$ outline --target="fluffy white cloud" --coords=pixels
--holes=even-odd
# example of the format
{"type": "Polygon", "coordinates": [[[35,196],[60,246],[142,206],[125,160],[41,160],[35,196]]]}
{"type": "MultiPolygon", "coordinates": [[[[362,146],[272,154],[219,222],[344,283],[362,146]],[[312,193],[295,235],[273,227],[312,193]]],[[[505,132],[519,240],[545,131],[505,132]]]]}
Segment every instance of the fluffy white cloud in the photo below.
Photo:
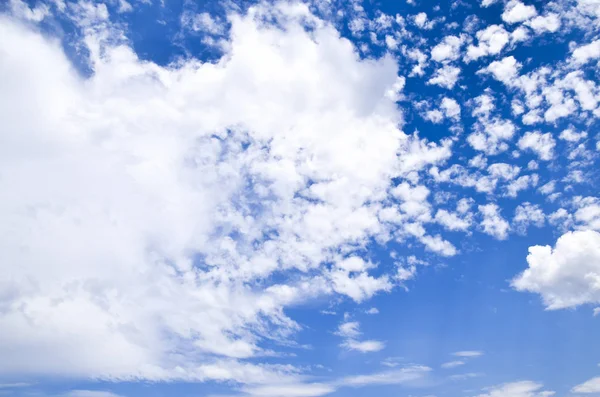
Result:
{"type": "Polygon", "coordinates": [[[484,232],[500,240],[506,239],[510,227],[508,223],[500,214],[500,208],[495,204],[492,203],[478,206],[479,211],[483,218],[481,224],[484,232]]]}
{"type": "Polygon", "coordinates": [[[600,233],[589,230],[568,232],[559,237],[554,247],[548,246],[530,246],[527,260],[529,267],[512,281],[512,286],[519,291],[528,291],[540,294],[547,308],[551,310],[573,307],[588,303],[600,303],[600,233]]]}
{"type": "Polygon", "coordinates": [[[433,26],[433,21],[429,21],[427,14],[424,12],[420,12],[413,17],[414,24],[418,27],[422,29],[431,29],[433,26]]]}
{"type": "Polygon", "coordinates": [[[516,129],[514,125],[510,120],[494,119],[489,119],[482,119],[477,123],[474,126],[475,131],[467,137],[467,143],[476,150],[484,152],[489,155],[495,155],[508,149],[508,144],[506,141],[510,140],[514,134],[516,129]]]}
{"type": "Polygon", "coordinates": [[[456,36],[450,35],[447,36],[431,50],[431,59],[432,59],[438,62],[450,61],[458,59],[460,56],[460,49],[465,39],[461,36],[456,36]]]}
{"type": "Polygon", "coordinates": [[[542,133],[538,131],[527,132],[518,140],[518,145],[521,150],[530,150],[536,153],[541,160],[550,161],[554,156],[554,149],[556,144],[551,133],[542,133]]]}
{"type": "Polygon", "coordinates": [[[510,24],[521,22],[528,20],[537,15],[536,7],[532,5],[524,5],[521,1],[517,0],[511,0],[506,3],[503,14],[501,16],[503,21],[510,24]]]}
{"type": "Polygon", "coordinates": [[[594,60],[600,58],[600,40],[596,40],[592,42],[578,47],[573,50],[572,57],[575,62],[579,64],[584,64],[590,61],[590,60],[594,60]]]}
{"type": "Polygon", "coordinates": [[[513,223],[518,231],[522,233],[526,232],[528,226],[532,224],[538,227],[543,227],[545,220],[545,215],[543,211],[539,205],[526,202],[517,207],[515,210],[515,214],[513,219],[513,223]]]}
{"type": "Polygon", "coordinates": [[[513,56],[509,56],[502,59],[502,60],[493,62],[486,68],[481,71],[486,71],[494,76],[494,78],[500,81],[509,86],[514,84],[515,80],[518,76],[518,72],[521,66],[521,65],[513,56]]]}
{"type": "Polygon", "coordinates": [[[458,120],[460,119],[461,112],[461,108],[457,101],[451,98],[444,97],[440,105],[443,110],[446,117],[451,119],[458,120]]]}
{"type": "Polygon", "coordinates": [[[458,80],[461,71],[462,70],[458,67],[447,65],[443,67],[438,69],[437,69],[427,83],[433,85],[437,85],[443,88],[452,89],[458,80]]]}
{"type": "Polygon", "coordinates": [[[575,130],[569,128],[562,131],[559,136],[560,139],[563,140],[570,142],[578,142],[579,140],[584,139],[587,137],[587,133],[584,131],[580,132],[574,131],[575,130]]]}
{"type": "Polygon", "coordinates": [[[538,16],[526,22],[526,25],[533,29],[538,34],[549,32],[554,33],[560,28],[561,24],[560,18],[557,14],[553,13],[548,14],[543,16],[538,16]]]}
{"type": "MultiPolygon", "coordinates": [[[[67,7],[83,30],[92,76],[83,79],[73,68],[57,41],[5,16],[0,17],[0,52],[12,55],[0,58],[0,72],[6,82],[0,95],[2,192],[0,200],[2,262],[0,268],[0,372],[78,376],[107,379],[198,380],[216,379],[252,383],[296,379],[296,370],[286,366],[252,364],[242,359],[271,353],[260,346],[264,336],[283,344],[300,326],[284,314],[285,307],[320,295],[338,293],[359,301],[393,286],[386,274],[375,278],[368,273],[374,264],[350,258],[374,236],[385,238],[391,225],[382,226],[377,216],[393,179],[449,158],[450,143],[435,145],[401,132],[402,116],[390,91],[398,92],[397,64],[388,56],[376,61],[361,61],[352,45],[331,26],[313,16],[305,5],[281,4],[251,7],[247,15],[229,14],[230,31],[224,56],[213,64],[191,59],[166,67],[140,60],[109,20],[105,5],[73,4],[67,7]],[[277,284],[268,277],[275,271],[284,275],[277,284]],[[276,20],[281,29],[263,21],[276,20]],[[314,27],[309,35],[304,23],[314,27]]],[[[447,253],[451,250],[443,241],[423,235],[423,244],[447,253]]],[[[201,16],[201,26],[221,35],[221,30],[201,16]]]]}
{"type": "Polygon", "coordinates": [[[517,197],[519,191],[525,190],[531,187],[536,187],[540,177],[536,174],[532,174],[530,175],[524,175],[514,180],[506,186],[506,195],[510,197],[517,197]]]}
{"type": "Polygon", "coordinates": [[[443,209],[439,209],[435,216],[435,221],[437,222],[449,230],[456,231],[467,231],[471,225],[471,219],[469,215],[453,213],[443,209]]]}
{"type": "Polygon", "coordinates": [[[489,25],[486,29],[478,31],[476,35],[478,41],[478,45],[468,45],[467,52],[465,59],[467,62],[478,59],[478,58],[489,55],[494,55],[500,53],[505,46],[510,42],[510,34],[506,31],[502,25],[489,25]]]}

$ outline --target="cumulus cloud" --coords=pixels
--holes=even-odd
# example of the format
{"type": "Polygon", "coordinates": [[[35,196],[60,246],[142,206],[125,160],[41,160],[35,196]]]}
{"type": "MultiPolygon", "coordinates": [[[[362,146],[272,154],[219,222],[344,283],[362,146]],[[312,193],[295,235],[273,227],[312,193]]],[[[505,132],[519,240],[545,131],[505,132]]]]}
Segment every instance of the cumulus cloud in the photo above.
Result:
{"type": "MultiPolygon", "coordinates": [[[[275,380],[295,380],[298,372],[293,367],[250,363],[243,359],[271,353],[260,345],[265,337],[283,344],[301,327],[284,313],[285,306],[323,295],[338,294],[360,301],[393,287],[390,277],[370,275],[376,264],[353,258],[375,235],[385,239],[392,225],[383,226],[377,217],[392,180],[449,158],[450,144],[433,144],[401,131],[402,115],[395,103],[399,89],[396,63],[388,56],[375,61],[361,61],[352,45],[330,25],[312,15],[306,6],[283,3],[272,7],[254,6],[245,14],[230,13],[224,57],[211,64],[192,59],[165,67],[138,58],[117,25],[110,24],[106,6],[84,3],[68,6],[82,31],[91,75],[85,78],[75,71],[57,40],[7,16],[0,17],[0,51],[14,55],[0,58],[0,72],[7,83],[0,94],[2,130],[0,190],[11,193],[0,198],[2,266],[0,306],[0,372],[59,375],[117,380],[133,379],[202,381],[211,379],[255,384],[275,380]],[[285,275],[276,281],[268,277],[275,272],[285,275]],[[305,22],[315,29],[307,33],[305,22]],[[275,20],[277,27],[263,21],[275,20]]],[[[199,14],[196,27],[226,35],[215,21],[199,14]]],[[[424,235],[423,244],[445,254],[451,250],[443,241],[424,235]]]]}
{"type": "Polygon", "coordinates": [[[431,53],[431,59],[438,62],[450,61],[458,59],[460,56],[460,49],[465,39],[461,36],[456,36],[450,35],[445,37],[442,41],[432,48],[431,53]]]}
{"type": "Polygon", "coordinates": [[[580,46],[574,49],[572,53],[572,57],[575,62],[579,64],[584,64],[590,61],[590,60],[594,60],[600,58],[600,40],[596,40],[590,43],[580,46]]]}
{"type": "Polygon", "coordinates": [[[561,25],[560,17],[554,13],[550,13],[543,16],[538,16],[524,23],[531,28],[537,33],[539,34],[548,32],[553,33],[558,31],[561,25]]]}
{"type": "Polygon", "coordinates": [[[447,65],[443,67],[438,69],[437,69],[430,79],[428,80],[428,84],[437,85],[444,88],[451,89],[453,88],[458,80],[461,70],[460,68],[453,66],[447,65]]]}
{"type": "Polygon", "coordinates": [[[478,206],[479,211],[483,218],[481,224],[484,232],[500,240],[503,240],[507,238],[510,227],[508,222],[500,215],[500,208],[495,204],[492,203],[478,206]]]}
{"type": "Polygon", "coordinates": [[[536,153],[541,160],[548,161],[554,157],[554,149],[556,145],[551,133],[542,133],[538,131],[527,132],[518,140],[518,145],[521,150],[530,150],[536,153]]]}
{"type": "Polygon", "coordinates": [[[467,141],[473,149],[484,152],[489,155],[495,155],[505,151],[508,149],[508,145],[507,141],[513,137],[516,129],[513,123],[509,120],[504,120],[496,118],[492,119],[480,119],[474,126],[474,132],[467,137],[467,141]]]}
{"type": "Polygon", "coordinates": [[[561,132],[559,136],[560,139],[563,140],[570,142],[577,142],[582,139],[584,139],[587,137],[587,133],[585,131],[579,132],[575,131],[569,128],[562,131],[561,132]]]}
{"type": "Polygon", "coordinates": [[[509,56],[502,59],[503,60],[491,62],[486,69],[481,70],[487,72],[493,75],[496,80],[500,81],[509,86],[514,84],[515,80],[518,76],[518,72],[521,66],[521,65],[513,56],[509,56]]]}
{"type": "Polygon", "coordinates": [[[440,107],[443,110],[446,117],[455,120],[459,120],[461,113],[461,108],[457,101],[451,98],[445,97],[442,100],[440,107]]]}
{"type": "Polygon", "coordinates": [[[518,231],[521,233],[525,233],[529,225],[534,225],[538,227],[543,227],[545,220],[545,215],[543,211],[539,205],[526,202],[517,207],[515,210],[515,214],[513,219],[513,223],[518,231]]]}
{"type": "Polygon", "coordinates": [[[559,237],[554,247],[536,245],[529,248],[529,253],[527,257],[528,268],[519,275],[512,281],[512,285],[516,290],[532,292],[540,294],[547,309],[552,310],[572,307],[600,302],[600,233],[590,230],[568,232],[559,237]]]}
{"type": "Polygon", "coordinates": [[[521,1],[517,0],[511,0],[505,4],[504,11],[501,16],[503,21],[507,23],[512,24],[525,21],[537,15],[536,7],[532,5],[524,5],[521,1]]]}
{"type": "Polygon", "coordinates": [[[505,46],[510,42],[510,34],[506,31],[502,25],[490,25],[485,29],[477,32],[476,37],[478,41],[478,45],[469,45],[467,48],[465,59],[468,62],[485,56],[499,54],[505,46]]]}

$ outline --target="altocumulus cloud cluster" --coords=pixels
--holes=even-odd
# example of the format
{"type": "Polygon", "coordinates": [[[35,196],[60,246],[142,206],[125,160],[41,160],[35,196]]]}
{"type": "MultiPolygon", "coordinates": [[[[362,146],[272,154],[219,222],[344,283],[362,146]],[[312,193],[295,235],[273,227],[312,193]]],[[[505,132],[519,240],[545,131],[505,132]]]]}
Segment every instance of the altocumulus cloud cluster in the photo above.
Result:
{"type": "MultiPolygon", "coordinates": [[[[231,395],[294,396],[349,395],[363,387],[430,387],[485,378],[483,371],[461,370],[490,355],[478,350],[445,350],[437,363],[420,363],[392,352],[394,343],[368,334],[381,310],[367,305],[375,298],[396,302],[413,300],[410,289],[437,273],[420,274],[433,264],[442,272],[474,252],[518,240],[526,248],[515,252],[509,280],[500,276],[495,285],[525,300],[534,298],[539,312],[600,304],[600,200],[598,196],[600,21],[600,2],[593,0],[539,2],[487,0],[436,5],[412,0],[393,12],[361,2],[285,1],[209,5],[116,1],[8,1],[0,14],[0,375],[0,392],[25,393],[44,379],[81,379],[95,387],[58,391],[59,395],[90,397],[117,396],[109,386],[123,382],[185,382],[226,385],[231,395]],[[318,317],[336,319],[327,332],[340,354],[363,358],[376,353],[382,367],[356,366],[353,371],[325,370],[319,352],[300,336],[309,332],[308,321],[291,314],[300,307],[318,317]],[[168,59],[143,52],[138,18],[169,30],[168,59]]],[[[482,397],[545,397],[555,394],[539,379],[523,380],[523,376],[514,379],[490,378],[494,385],[462,393],[482,397]]],[[[569,378],[572,393],[600,393],[599,379],[569,378]]],[[[38,394],[58,395],[38,385],[38,394]]]]}

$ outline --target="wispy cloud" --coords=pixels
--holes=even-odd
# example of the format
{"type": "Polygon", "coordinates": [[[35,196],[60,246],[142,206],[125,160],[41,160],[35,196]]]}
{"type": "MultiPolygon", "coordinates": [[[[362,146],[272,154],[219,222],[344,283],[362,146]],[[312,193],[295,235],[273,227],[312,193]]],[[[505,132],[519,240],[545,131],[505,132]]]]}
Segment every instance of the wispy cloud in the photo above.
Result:
{"type": "Polygon", "coordinates": [[[460,361],[456,360],[458,361],[452,361],[443,363],[441,366],[443,368],[450,369],[448,368],[453,368],[464,365],[465,363],[464,361],[460,361]]]}
{"type": "Polygon", "coordinates": [[[481,351],[456,351],[458,352],[454,352],[453,355],[459,357],[471,358],[483,356],[481,355],[485,354],[481,351]]]}

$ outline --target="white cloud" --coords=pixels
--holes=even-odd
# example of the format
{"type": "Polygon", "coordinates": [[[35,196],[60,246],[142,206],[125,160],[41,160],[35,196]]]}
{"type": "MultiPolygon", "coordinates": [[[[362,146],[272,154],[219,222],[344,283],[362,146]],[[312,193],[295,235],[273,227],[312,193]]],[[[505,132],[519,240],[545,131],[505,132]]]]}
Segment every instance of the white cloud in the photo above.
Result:
{"type": "Polygon", "coordinates": [[[415,365],[396,370],[387,371],[365,375],[352,376],[341,379],[340,384],[349,386],[356,387],[371,385],[390,385],[401,384],[421,379],[431,371],[431,368],[424,366],[415,365]]]}
{"type": "Polygon", "coordinates": [[[542,133],[538,131],[527,132],[518,140],[518,145],[521,150],[530,150],[536,153],[541,160],[548,161],[554,158],[554,149],[556,144],[551,133],[542,133]]]}
{"type": "Polygon", "coordinates": [[[530,175],[524,175],[511,182],[510,184],[506,186],[506,195],[510,197],[517,197],[519,191],[525,190],[531,187],[536,187],[540,177],[536,174],[532,174],[530,175]]]}
{"type": "Polygon", "coordinates": [[[575,131],[569,128],[562,131],[559,136],[560,139],[563,140],[570,142],[577,142],[582,139],[584,139],[587,137],[587,133],[585,131],[579,132],[575,131]]]}
{"type": "Polygon", "coordinates": [[[365,341],[348,340],[342,345],[349,350],[353,350],[358,351],[364,353],[372,352],[376,352],[382,350],[385,346],[384,342],[373,340],[363,340],[365,341]]]}
{"type": "Polygon", "coordinates": [[[539,188],[540,193],[547,195],[553,193],[556,187],[556,181],[549,181],[549,182],[545,184],[539,188]]]}
{"type": "Polygon", "coordinates": [[[350,350],[358,351],[364,353],[381,351],[385,347],[385,343],[375,340],[364,340],[360,341],[356,339],[361,335],[359,322],[354,321],[348,321],[341,324],[335,334],[345,339],[340,346],[350,350]]]}
{"type": "Polygon", "coordinates": [[[450,119],[459,120],[461,113],[461,108],[457,101],[451,98],[444,97],[441,103],[441,107],[444,111],[445,116],[450,119]]]}
{"type": "Polygon", "coordinates": [[[453,256],[458,253],[457,249],[449,242],[445,240],[439,235],[431,236],[425,235],[419,237],[419,241],[423,243],[427,249],[440,255],[445,256],[453,256]]]}
{"type": "Polygon", "coordinates": [[[574,216],[578,228],[587,229],[592,229],[600,232],[600,199],[593,197],[584,197],[578,196],[573,199],[573,205],[576,209],[574,216]]]}
{"type": "Polygon", "coordinates": [[[511,0],[506,3],[502,16],[502,20],[507,23],[512,24],[525,21],[537,15],[536,7],[532,5],[524,5],[521,1],[517,0],[511,0]]]}
{"type": "Polygon", "coordinates": [[[435,216],[435,221],[437,222],[449,230],[456,231],[467,231],[471,225],[471,221],[470,216],[462,216],[459,214],[449,212],[443,209],[439,209],[435,216]]]}
{"type": "Polygon", "coordinates": [[[578,47],[573,50],[572,57],[576,63],[580,64],[584,64],[590,61],[590,60],[594,60],[600,58],[600,39],[592,42],[588,44],[584,45],[578,47]]]}
{"type": "Polygon", "coordinates": [[[531,381],[520,381],[518,382],[506,383],[502,385],[495,386],[487,389],[486,393],[478,395],[477,397],[547,397],[552,396],[555,392],[542,390],[543,385],[539,383],[531,381]]]}
{"type": "Polygon", "coordinates": [[[526,202],[517,207],[515,210],[515,214],[513,219],[513,223],[518,231],[521,233],[525,233],[529,225],[534,225],[538,227],[543,227],[545,220],[545,215],[543,211],[539,205],[526,202]]]}
{"type": "Polygon", "coordinates": [[[495,109],[494,100],[493,96],[492,96],[487,93],[485,93],[474,98],[475,105],[471,115],[476,116],[482,116],[487,117],[490,115],[491,111],[495,109]]]}
{"type": "Polygon", "coordinates": [[[368,374],[347,376],[327,383],[282,382],[277,384],[242,388],[242,391],[250,396],[261,397],[278,397],[282,396],[299,397],[316,397],[326,395],[345,387],[359,388],[374,385],[400,385],[423,380],[432,369],[427,366],[413,365],[402,368],[368,374]]]}
{"type": "Polygon", "coordinates": [[[444,118],[444,113],[442,113],[442,111],[435,109],[433,110],[427,111],[424,116],[425,119],[435,124],[438,124],[442,122],[444,118]]]}
{"type": "Polygon", "coordinates": [[[498,2],[498,0],[481,0],[481,6],[484,7],[489,7],[489,6],[498,2]]]}
{"type": "Polygon", "coordinates": [[[496,80],[500,81],[509,86],[514,84],[515,80],[518,76],[519,68],[520,70],[521,64],[512,56],[503,58],[501,61],[494,61],[484,69],[481,71],[486,71],[492,74],[496,80]]]}
{"type": "Polygon", "coordinates": [[[554,247],[537,245],[529,247],[529,252],[527,259],[529,267],[512,281],[512,286],[519,291],[528,291],[540,294],[546,307],[551,310],[573,307],[588,303],[600,303],[600,233],[590,230],[568,232],[559,237],[554,247]]]}
{"type": "Polygon", "coordinates": [[[544,16],[538,16],[524,23],[531,28],[537,33],[539,34],[547,32],[553,33],[558,31],[561,25],[560,17],[554,13],[550,13],[544,16]]]}
{"type": "Polygon", "coordinates": [[[527,28],[523,26],[519,26],[511,32],[510,37],[511,35],[511,43],[514,44],[520,42],[526,41],[530,36],[530,29],[527,28]]]}
{"type": "Polygon", "coordinates": [[[495,163],[490,165],[489,165],[487,169],[490,175],[496,178],[500,178],[506,181],[512,180],[518,176],[520,172],[520,167],[518,166],[505,163],[495,163]]]}
{"type": "MultiPolygon", "coordinates": [[[[373,264],[363,261],[359,270],[338,256],[342,250],[349,259],[374,237],[386,238],[387,232],[377,218],[391,180],[446,160],[451,155],[450,142],[434,144],[398,130],[403,116],[388,93],[398,87],[397,65],[389,56],[375,61],[361,61],[354,48],[331,26],[313,16],[305,5],[280,4],[252,7],[247,15],[230,14],[231,31],[223,58],[211,64],[192,59],[165,67],[137,58],[117,26],[111,25],[105,5],[74,4],[76,23],[82,27],[92,75],[83,79],[68,61],[59,42],[5,16],[0,17],[0,52],[14,55],[0,58],[0,72],[7,83],[0,94],[2,130],[0,190],[11,192],[0,199],[1,239],[0,285],[5,292],[0,299],[0,371],[120,380],[134,379],[203,381],[209,379],[257,384],[274,380],[297,380],[295,368],[239,361],[268,353],[261,345],[265,334],[277,341],[286,341],[301,327],[283,313],[286,306],[323,295],[338,293],[360,301],[393,286],[387,275],[370,276],[373,264]],[[303,27],[308,20],[314,28],[309,35],[303,27]],[[274,271],[282,275],[277,283],[269,277],[274,271]],[[277,28],[264,21],[277,20],[277,28]]],[[[447,253],[450,248],[433,236],[426,244],[447,253]]]]}
{"type": "Polygon", "coordinates": [[[473,149],[484,152],[488,155],[495,155],[505,151],[508,149],[508,145],[506,141],[510,140],[514,134],[516,129],[514,125],[510,120],[494,119],[483,119],[474,125],[475,131],[467,137],[467,141],[473,149]]]}
{"type": "Polygon", "coordinates": [[[458,361],[453,361],[447,362],[442,364],[441,367],[446,369],[455,368],[464,365],[465,363],[464,361],[460,361],[456,360],[458,361]]]}
{"type": "Polygon", "coordinates": [[[318,383],[283,383],[285,384],[280,384],[252,387],[243,389],[244,393],[251,395],[249,396],[264,397],[279,397],[283,396],[296,397],[316,397],[326,395],[334,392],[336,389],[333,385],[318,383]]]}
{"type": "Polygon", "coordinates": [[[207,12],[196,14],[188,12],[184,12],[180,18],[182,26],[188,29],[195,31],[199,31],[207,33],[214,35],[223,35],[225,32],[225,24],[218,18],[213,16],[207,12]]]}
{"type": "Polygon", "coordinates": [[[508,223],[500,214],[500,208],[495,204],[491,203],[486,205],[479,205],[478,208],[483,218],[481,224],[484,232],[500,240],[503,240],[507,238],[510,227],[508,223]]]}
{"type": "Polygon", "coordinates": [[[475,60],[481,57],[489,55],[494,55],[500,53],[510,40],[510,35],[504,28],[502,25],[489,25],[486,29],[478,31],[476,35],[478,42],[477,46],[473,45],[469,45],[467,49],[467,53],[465,57],[465,61],[475,60]]]}
{"type": "Polygon", "coordinates": [[[583,383],[575,386],[571,391],[574,393],[590,394],[593,393],[600,393],[600,377],[595,377],[591,379],[590,379],[583,383]]]}
{"type": "Polygon", "coordinates": [[[452,353],[454,356],[461,357],[471,358],[483,356],[481,355],[485,354],[481,351],[474,351],[468,350],[470,351],[459,351],[452,353]]]}
{"type": "Polygon", "coordinates": [[[460,56],[460,49],[465,39],[461,36],[448,35],[450,36],[447,36],[431,50],[431,59],[440,62],[450,61],[458,59],[460,56]]]}
{"type": "Polygon", "coordinates": [[[110,392],[106,391],[90,390],[73,390],[65,394],[65,397],[121,397],[120,395],[110,392]]]}
{"type": "Polygon", "coordinates": [[[453,66],[447,65],[443,67],[438,69],[437,69],[430,79],[428,80],[427,84],[433,85],[437,85],[444,88],[452,89],[458,80],[461,70],[460,68],[453,66]]]}
{"type": "Polygon", "coordinates": [[[45,4],[39,4],[32,8],[26,3],[21,0],[10,0],[9,3],[12,14],[18,18],[33,22],[39,22],[50,15],[50,11],[49,7],[45,4]]]}
{"type": "Polygon", "coordinates": [[[414,48],[407,51],[407,57],[412,60],[417,62],[417,63],[410,72],[409,77],[415,76],[421,76],[425,74],[424,68],[426,67],[428,58],[426,54],[418,49],[414,48]]]}
{"type": "Polygon", "coordinates": [[[424,12],[420,12],[413,17],[413,20],[416,26],[422,29],[426,29],[427,30],[432,28],[434,24],[434,22],[429,20],[427,14],[424,12]]]}

